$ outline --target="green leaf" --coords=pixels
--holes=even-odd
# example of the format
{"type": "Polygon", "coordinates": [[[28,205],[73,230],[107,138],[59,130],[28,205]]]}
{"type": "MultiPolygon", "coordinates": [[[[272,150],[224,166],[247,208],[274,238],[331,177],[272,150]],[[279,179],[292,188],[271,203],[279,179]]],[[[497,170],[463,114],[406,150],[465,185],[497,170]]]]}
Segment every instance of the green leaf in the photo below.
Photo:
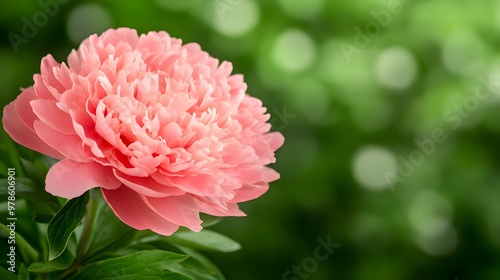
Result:
{"type": "Polygon", "coordinates": [[[5,280],[17,280],[16,274],[1,266],[0,267],[0,279],[5,280]]]}
{"type": "Polygon", "coordinates": [[[181,246],[177,246],[180,250],[189,255],[190,257],[186,260],[173,266],[170,270],[183,274],[197,280],[225,280],[225,278],[221,272],[210,260],[200,253],[192,249],[185,247],[181,246]]]}
{"type": "MultiPolygon", "coordinates": [[[[30,264],[38,259],[38,253],[26,240],[19,232],[16,232],[15,239],[16,237],[16,246],[19,251],[21,255],[21,256],[26,263],[30,264]]],[[[1,223],[0,224],[0,230],[7,236],[11,235],[10,234],[10,229],[5,225],[1,223]]]]}
{"type": "Polygon", "coordinates": [[[185,260],[187,256],[160,250],[151,250],[147,251],[141,251],[124,256],[105,260],[89,264],[78,271],[78,273],[69,279],[74,280],[101,279],[99,280],[114,279],[159,279],[186,280],[190,278],[175,272],[168,271],[169,268],[176,264],[185,260]]]}
{"type": "Polygon", "coordinates": [[[227,237],[216,232],[205,229],[197,233],[195,232],[177,232],[170,236],[161,238],[165,241],[184,246],[204,250],[208,250],[224,252],[231,252],[239,250],[241,248],[240,244],[233,240],[227,237]]]}
{"type": "Polygon", "coordinates": [[[28,271],[24,263],[21,263],[19,270],[18,277],[17,275],[17,280],[30,280],[30,276],[28,271]]]}
{"type": "Polygon", "coordinates": [[[203,222],[202,224],[203,228],[206,228],[212,226],[216,224],[223,219],[221,217],[217,217],[202,213],[200,213],[200,217],[203,222]]]}
{"type": "Polygon", "coordinates": [[[60,255],[65,249],[69,239],[81,221],[85,214],[85,209],[89,199],[88,193],[86,193],[81,196],[68,201],[49,223],[47,230],[47,236],[49,247],[49,262],[60,255]]]}
{"type": "Polygon", "coordinates": [[[74,259],[74,255],[71,254],[70,250],[64,250],[64,252],[58,257],[50,261],[40,262],[36,262],[32,264],[31,265],[28,269],[30,272],[41,273],[47,273],[57,271],[65,270],[69,268],[72,264],[74,259]]]}

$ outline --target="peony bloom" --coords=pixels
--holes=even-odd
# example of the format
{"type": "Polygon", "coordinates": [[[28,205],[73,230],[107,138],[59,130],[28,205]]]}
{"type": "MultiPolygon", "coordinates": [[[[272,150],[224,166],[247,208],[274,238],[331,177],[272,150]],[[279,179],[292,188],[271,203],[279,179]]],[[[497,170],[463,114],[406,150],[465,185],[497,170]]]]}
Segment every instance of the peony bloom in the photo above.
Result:
{"type": "Polygon", "coordinates": [[[200,212],[216,216],[242,216],[237,203],[255,199],[267,191],[269,182],[279,179],[279,174],[265,165],[275,162],[274,152],[283,144],[284,138],[279,132],[270,133],[269,117],[260,100],[247,95],[243,75],[231,75],[232,65],[227,62],[220,63],[201,49],[197,43],[182,44],[181,40],[171,37],[165,32],[152,32],[138,36],[135,30],[127,28],[109,29],[100,36],[92,35],[68,56],[68,65],[57,63],[51,55],[42,58],[41,73],[34,75],[34,85],[24,90],[16,100],[5,107],[2,122],[7,133],[18,143],[39,152],[60,160],[48,171],[45,190],[54,195],[70,199],[81,195],[91,188],[100,187],[107,203],[123,222],[136,229],[150,229],[162,235],[170,235],[182,226],[197,232],[201,230],[200,212]]]}

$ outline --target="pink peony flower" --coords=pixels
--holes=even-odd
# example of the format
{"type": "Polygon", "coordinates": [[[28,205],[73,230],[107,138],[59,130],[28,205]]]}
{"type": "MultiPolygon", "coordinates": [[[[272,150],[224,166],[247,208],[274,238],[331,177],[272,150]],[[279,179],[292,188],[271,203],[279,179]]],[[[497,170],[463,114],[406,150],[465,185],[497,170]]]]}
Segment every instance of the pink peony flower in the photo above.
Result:
{"type": "Polygon", "coordinates": [[[269,117],[260,100],[247,95],[243,75],[231,75],[232,65],[228,62],[219,63],[195,43],[183,45],[180,39],[172,38],[165,32],[152,32],[138,36],[135,30],[126,28],[108,30],[100,36],[92,35],[68,56],[68,65],[57,63],[51,55],[42,58],[41,73],[34,75],[34,85],[24,90],[16,100],[5,107],[2,121],[6,131],[16,142],[29,148],[60,160],[48,171],[45,190],[54,195],[70,199],[81,195],[91,188],[100,187],[107,203],[123,222],[136,229],[150,229],[162,235],[171,235],[180,225],[197,232],[201,230],[200,212],[216,216],[244,216],[237,203],[255,199],[267,191],[268,183],[279,178],[279,174],[265,165],[275,162],[274,152],[285,142],[283,136],[277,132],[270,133],[269,117]]]}

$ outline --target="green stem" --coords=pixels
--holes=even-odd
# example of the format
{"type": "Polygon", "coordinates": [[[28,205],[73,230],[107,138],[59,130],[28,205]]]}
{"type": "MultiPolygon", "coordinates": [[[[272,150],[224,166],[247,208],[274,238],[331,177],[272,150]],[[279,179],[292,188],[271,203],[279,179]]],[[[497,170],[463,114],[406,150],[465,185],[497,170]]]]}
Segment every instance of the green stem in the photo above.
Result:
{"type": "Polygon", "coordinates": [[[82,260],[86,251],[87,243],[88,242],[94,226],[95,217],[97,212],[98,207],[98,203],[91,197],[87,206],[86,213],[86,218],[81,239],[80,240],[77,250],[75,260],[75,262],[78,262],[82,260]]]}

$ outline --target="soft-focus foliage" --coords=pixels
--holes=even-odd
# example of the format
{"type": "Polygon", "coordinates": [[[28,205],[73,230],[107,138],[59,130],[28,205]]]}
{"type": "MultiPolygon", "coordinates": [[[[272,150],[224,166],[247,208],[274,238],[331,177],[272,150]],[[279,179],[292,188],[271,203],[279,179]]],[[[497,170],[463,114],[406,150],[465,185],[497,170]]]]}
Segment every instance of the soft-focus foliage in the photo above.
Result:
{"type": "MultiPolygon", "coordinates": [[[[500,74],[499,38],[500,28],[500,4],[496,1],[412,0],[397,6],[390,0],[336,1],[318,0],[192,0],[106,1],[71,1],[47,12],[46,22],[34,31],[25,28],[28,36],[23,35],[23,26],[34,19],[42,7],[34,1],[3,1],[0,5],[0,105],[4,106],[19,94],[19,87],[32,85],[32,74],[38,72],[40,58],[51,52],[58,61],[64,61],[69,50],[91,33],[99,33],[110,27],[128,26],[144,33],[153,30],[164,30],[186,42],[197,42],[214,57],[233,62],[236,73],[244,73],[250,94],[262,99],[271,114],[274,127],[285,135],[287,142],[277,153],[278,163],[273,167],[282,175],[263,198],[241,205],[248,218],[226,218],[212,228],[242,243],[242,250],[225,255],[214,252],[209,256],[229,279],[280,279],[289,270],[288,278],[330,279],[496,279],[500,273],[500,204],[499,149],[496,144],[500,134],[499,98],[500,74]],[[315,249],[320,245],[319,239],[341,244],[323,261],[315,260],[315,249]],[[13,48],[8,37],[10,31],[26,38],[13,48]],[[300,267],[302,276],[293,272],[293,266],[300,267]]],[[[18,156],[31,160],[38,156],[3,139],[0,172],[6,173],[18,156]]],[[[20,227],[17,231],[22,234],[33,229],[20,227]]]]}

